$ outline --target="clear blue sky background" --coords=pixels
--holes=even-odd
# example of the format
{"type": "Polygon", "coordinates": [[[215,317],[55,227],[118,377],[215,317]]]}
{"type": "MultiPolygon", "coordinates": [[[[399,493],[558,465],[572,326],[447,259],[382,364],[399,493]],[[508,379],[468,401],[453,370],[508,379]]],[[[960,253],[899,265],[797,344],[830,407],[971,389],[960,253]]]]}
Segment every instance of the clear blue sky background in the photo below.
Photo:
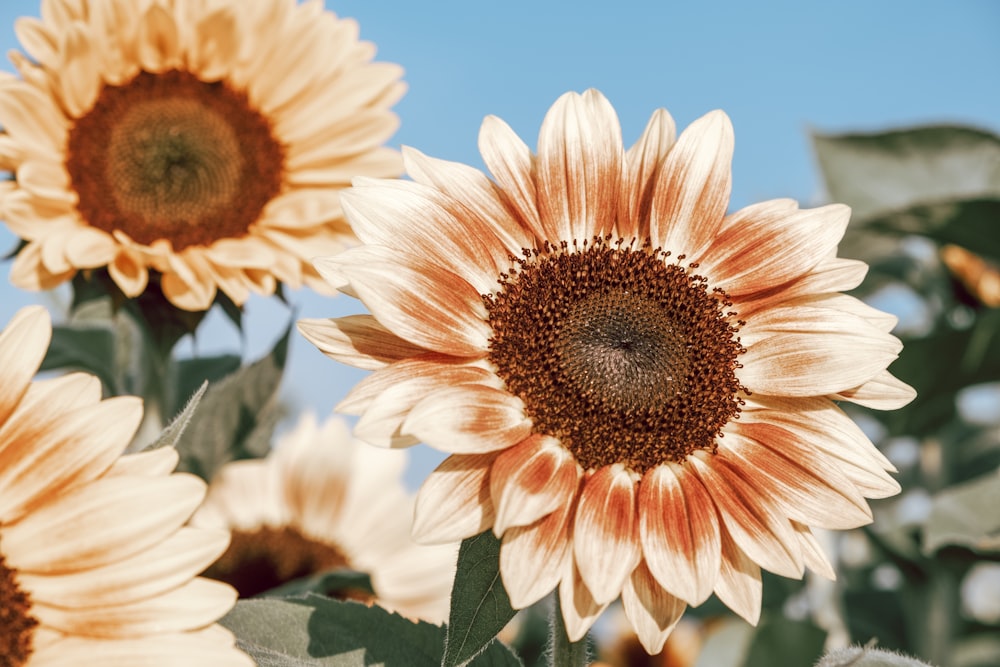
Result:
{"type": "MultiPolygon", "coordinates": [[[[732,208],[764,199],[788,196],[810,205],[824,201],[808,137],[809,131],[858,131],[935,122],[965,123],[1000,132],[1000,3],[991,0],[921,3],[906,0],[868,1],[693,2],[477,1],[346,0],[326,3],[333,12],[359,20],[362,37],[379,45],[379,59],[403,64],[410,90],[397,107],[403,126],[390,143],[412,145],[431,155],[482,166],[475,143],[482,116],[493,113],[503,118],[532,146],[542,118],[549,105],[564,91],[596,87],[607,95],[620,114],[626,145],[635,140],[655,107],[667,107],[682,128],[710,109],[723,108],[732,118],[736,134],[732,208]]],[[[293,406],[326,415],[363,374],[326,359],[298,336],[293,345],[283,395],[293,406]]],[[[257,298],[247,304],[247,358],[261,354],[280,333],[290,313],[271,300],[257,298]]],[[[303,290],[290,293],[300,316],[321,317],[359,312],[361,304],[347,297],[328,299],[303,290]]],[[[212,316],[199,334],[197,349],[201,354],[240,349],[240,335],[221,318],[212,316]]],[[[53,304],[50,297],[18,291],[7,283],[8,263],[0,267],[0,326],[22,305],[37,302],[53,304]]],[[[8,0],[0,4],[0,48],[18,48],[12,26],[16,16],[38,14],[37,1],[8,0]]],[[[414,453],[408,479],[414,486],[441,457],[422,445],[414,453]]],[[[14,237],[0,225],[0,252],[14,246],[14,237]]]]}

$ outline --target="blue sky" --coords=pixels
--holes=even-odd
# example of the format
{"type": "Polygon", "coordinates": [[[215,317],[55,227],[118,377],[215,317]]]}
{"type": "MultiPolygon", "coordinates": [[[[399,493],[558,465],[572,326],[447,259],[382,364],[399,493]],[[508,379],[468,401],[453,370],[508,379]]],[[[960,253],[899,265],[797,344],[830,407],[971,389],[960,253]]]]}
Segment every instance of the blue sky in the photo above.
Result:
{"type": "MultiPolygon", "coordinates": [[[[792,197],[808,205],[824,201],[808,138],[809,129],[824,131],[871,130],[933,122],[965,123],[1000,132],[1000,88],[996,84],[1000,53],[1000,4],[991,0],[925,3],[900,0],[817,2],[621,2],[615,3],[509,0],[505,2],[350,0],[326,3],[330,11],[359,20],[362,37],[378,44],[379,58],[403,65],[410,91],[396,107],[403,124],[390,145],[412,145],[429,154],[482,167],[475,143],[482,116],[492,113],[503,118],[532,146],[546,108],[564,91],[596,87],[606,94],[620,114],[626,145],[635,140],[655,107],[667,107],[681,128],[710,109],[723,108],[732,118],[736,134],[732,208],[775,197],[792,197]]],[[[300,338],[294,341],[283,395],[296,408],[309,408],[324,416],[363,374],[329,361],[300,338]]],[[[247,357],[259,355],[280,333],[291,314],[272,300],[252,299],[247,306],[247,357]]],[[[360,303],[345,297],[325,298],[303,290],[290,293],[301,317],[326,317],[361,311],[360,303]]],[[[240,349],[239,335],[222,318],[212,316],[198,336],[197,349],[203,353],[240,349]]],[[[0,265],[0,326],[25,303],[53,303],[50,297],[17,291],[6,280],[9,264],[0,265]]],[[[37,1],[9,0],[0,4],[0,46],[4,52],[17,47],[12,25],[16,16],[38,14],[37,1]]],[[[415,451],[409,482],[418,482],[440,457],[421,445],[415,451]]],[[[13,246],[15,238],[0,225],[0,253],[13,246]]]]}

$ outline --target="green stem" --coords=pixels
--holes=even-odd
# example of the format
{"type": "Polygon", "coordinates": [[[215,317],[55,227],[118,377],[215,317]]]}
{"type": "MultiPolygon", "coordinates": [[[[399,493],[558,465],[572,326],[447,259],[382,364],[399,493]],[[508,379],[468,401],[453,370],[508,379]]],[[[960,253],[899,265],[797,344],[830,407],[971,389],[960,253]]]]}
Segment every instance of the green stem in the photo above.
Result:
{"type": "Polygon", "coordinates": [[[555,602],[550,620],[550,667],[585,667],[590,664],[587,647],[587,636],[576,642],[570,642],[565,628],[558,591],[554,594],[555,602]]]}

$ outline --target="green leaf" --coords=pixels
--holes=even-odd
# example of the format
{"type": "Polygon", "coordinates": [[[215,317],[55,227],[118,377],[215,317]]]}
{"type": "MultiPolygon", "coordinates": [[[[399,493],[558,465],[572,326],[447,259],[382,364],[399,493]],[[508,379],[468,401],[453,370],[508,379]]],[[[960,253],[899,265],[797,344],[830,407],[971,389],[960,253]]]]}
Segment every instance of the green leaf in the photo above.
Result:
{"type": "Polygon", "coordinates": [[[877,214],[937,201],[1000,196],[1000,138],[992,133],[969,127],[938,125],[864,134],[814,134],[812,138],[821,171],[831,200],[851,205],[856,225],[877,214]]]}
{"type": "Polygon", "coordinates": [[[997,510],[1000,505],[1000,475],[992,473],[937,493],[933,498],[931,510],[924,528],[922,550],[929,555],[947,545],[963,546],[978,552],[1000,552],[1000,514],[997,510]]]}
{"type": "Polygon", "coordinates": [[[241,356],[234,354],[225,354],[217,356],[188,358],[176,361],[174,367],[174,384],[169,411],[176,411],[183,401],[189,397],[206,381],[212,384],[231,374],[235,373],[241,366],[241,356]]]}
{"type": "Polygon", "coordinates": [[[180,439],[190,422],[201,399],[209,386],[206,380],[190,398],[185,406],[164,429],[154,442],[142,449],[154,449],[166,446],[176,447],[180,439]]]}
{"type": "Polygon", "coordinates": [[[69,326],[59,325],[53,327],[51,343],[39,370],[82,370],[96,375],[111,394],[117,387],[114,375],[114,336],[111,328],[100,326],[69,326]]]}
{"type": "Polygon", "coordinates": [[[287,355],[287,348],[291,330],[290,326],[269,354],[250,365],[242,367],[209,387],[185,434],[178,446],[181,459],[179,469],[196,474],[207,480],[211,479],[218,468],[231,460],[264,456],[268,451],[273,430],[282,412],[278,402],[278,391],[287,355]]]}
{"type": "Polygon", "coordinates": [[[994,667],[1000,664],[1000,634],[992,628],[990,631],[960,638],[955,644],[951,657],[952,661],[951,667],[994,667]]]}
{"type": "Polygon", "coordinates": [[[337,569],[332,571],[322,572],[295,579],[270,590],[263,594],[268,597],[279,597],[300,596],[309,593],[313,593],[341,599],[349,596],[344,593],[362,593],[370,595],[375,594],[368,574],[351,570],[337,569]]]}
{"type": "Polygon", "coordinates": [[[511,607],[509,598],[500,578],[499,567],[500,542],[491,531],[487,530],[481,534],[463,541],[459,551],[457,568],[452,594],[448,628],[442,667],[454,667],[465,665],[490,644],[516,613],[511,607]]]}
{"type": "MultiPolygon", "coordinates": [[[[323,596],[309,595],[304,597],[280,599],[276,598],[242,600],[219,622],[235,633],[241,648],[246,651],[261,665],[275,666],[363,667],[378,664],[388,667],[439,667],[444,628],[424,622],[414,622],[376,606],[369,607],[357,602],[332,600],[323,596]]],[[[474,665],[478,667],[514,667],[521,663],[502,645],[494,642],[474,665]]]]}
{"type": "Polygon", "coordinates": [[[942,244],[952,243],[974,251],[980,255],[996,259],[1000,257],[1000,198],[939,201],[929,204],[923,204],[877,216],[867,221],[867,228],[876,231],[904,235],[913,234],[926,236],[942,244]]]}
{"type": "Polygon", "coordinates": [[[813,664],[818,656],[822,654],[826,632],[809,621],[790,620],[778,615],[769,615],[764,617],[754,634],[743,667],[771,667],[776,664],[776,658],[780,657],[780,664],[792,667],[798,666],[807,667],[813,664]]]}

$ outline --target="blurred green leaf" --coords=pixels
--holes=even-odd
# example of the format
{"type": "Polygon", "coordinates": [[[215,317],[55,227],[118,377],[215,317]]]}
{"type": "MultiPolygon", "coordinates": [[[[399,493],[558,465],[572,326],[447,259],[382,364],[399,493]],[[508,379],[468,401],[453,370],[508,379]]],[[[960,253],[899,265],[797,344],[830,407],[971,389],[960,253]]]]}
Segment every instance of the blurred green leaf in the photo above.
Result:
{"type": "Polygon", "coordinates": [[[937,201],[984,197],[1000,197],[1000,138],[993,133],[969,127],[940,125],[862,134],[814,134],[812,139],[823,178],[832,201],[847,203],[852,207],[856,225],[878,214],[937,201]]]}
{"type": "Polygon", "coordinates": [[[995,667],[1000,664],[1000,634],[994,630],[987,633],[983,633],[963,638],[956,642],[952,656],[952,661],[949,667],[995,667]]]}
{"type": "Polygon", "coordinates": [[[939,201],[929,204],[923,204],[877,216],[867,221],[867,228],[876,231],[902,235],[913,234],[926,236],[940,243],[952,243],[974,251],[980,255],[996,259],[1000,257],[1000,198],[939,201]]]}
{"type": "Polygon", "coordinates": [[[234,373],[241,367],[241,356],[234,354],[224,354],[219,356],[188,358],[175,361],[173,393],[168,411],[174,411],[205,382],[214,383],[229,375],[234,373]]]}
{"type": "Polygon", "coordinates": [[[846,590],[843,597],[846,612],[845,616],[851,636],[854,641],[866,642],[875,638],[881,646],[892,649],[905,650],[909,648],[908,634],[905,615],[901,598],[897,591],[885,590],[873,590],[868,587],[860,590],[846,590]]]}
{"type": "Polygon", "coordinates": [[[181,457],[179,469],[199,475],[209,481],[218,468],[232,460],[264,456],[268,451],[273,430],[280,415],[277,397],[285,363],[291,327],[289,326],[269,354],[250,365],[242,367],[209,387],[178,448],[181,457]]]}
{"type": "Polygon", "coordinates": [[[1000,475],[992,473],[968,482],[950,487],[936,494],[933,498],[930,514],[924,527],[922,547],[924,552],[929,555],[948,545],[962,546],[978,552],[996,552],[1000,550],[1000,475]]]}
{"type": "Polygon", "coordinates": [[[452,593],[450,614],[442,667],[456,667],[467,663],[494,640],[496,636],[516,613],[511,607],[509,598],[500,578],[499,567],[500,542],[490,529],[477,536],[464,540],[459,551],[457,569],[452,593]]]}
{"type": "Polygon", "coordinates": [[[143,449],[154,449],[166,446],[177,447],[181,437],[189,424],[198,406],[208,387],[208,382],[203,382],[196,392],[192,395],[183,409],[171,421],[164,429],[154,442],[143,449]]]}
{"type": "Polygon", "coordinates": [[[773,667],[776,659],[780,655],[780,664],[789,667],[810,667],[822,653],[824,641],[827,633],[809,621],[791,620],[776,614],[771,614],[763,618],[753,635],[743,667],[773,667]]]}
{"type": "MultiPolygon", "coordinates": [[[[444,628],[424,622],[414,622],[376,606],[369,607],[360,603],[339,601],[316,595],[302,597],[242,600],[219,622],[235,633],[241,648],[246,651],[261,665],[285,666],[362,667],[378,664],[388,667],[440,667],[444,628]]],[[[494,643],[472,664],[476,667],[514,667],[521,664],[502,644],[494,643]]]]}
{"type": "Polygon", "coordinates": [[[295,579],[270,590],[263,594],[267,597],[280,597],[299,596],[309,593],[313,593],[341,599],[347,598],[352,599],[351,594],[361,593],[373,596],[374,591],[368,574],[351,570],[337,569],[332,571],[322,572],[295,579]]]}
{"type": "Polygon", "coordinates": [[[79,326],[58,325],[53,327],[51,343],[39,370],[80,370],[94,374],[101,380],[108,392],[114,393],[116,386],[114,374],[114,336],[112,330],[107,327],[89,325],[79,326]]]}

